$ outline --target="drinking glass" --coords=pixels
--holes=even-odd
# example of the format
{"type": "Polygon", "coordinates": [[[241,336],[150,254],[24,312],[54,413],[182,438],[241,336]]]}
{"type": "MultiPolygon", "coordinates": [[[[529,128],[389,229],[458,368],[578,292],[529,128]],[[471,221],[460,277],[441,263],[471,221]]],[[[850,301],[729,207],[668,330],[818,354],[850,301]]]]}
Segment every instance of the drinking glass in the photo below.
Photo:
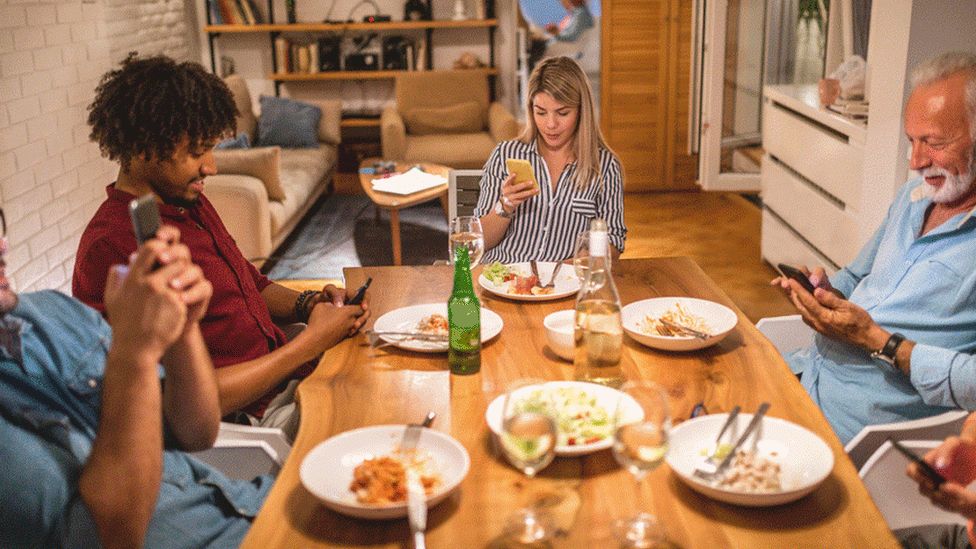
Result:
{"type": "MultiPolygon", "coordinates": [[[[614,417],[615,433],[613,452],[615,459],[634,476],[636,483],[637,501],[640,502],[640,485],[646,474],[656,468],[664,461],[668,448],[669,431],[671,426],[666,393],[656,384],[646,381],[632,381],[624,384],[619,390],[631,399],[620,397],[614,417]]],[[[663,529],[653,514],[639,511],[632,519],[621,519],[615,522],[614,531],[621,543],[628,547],[644,548],[662,544],[666,540],[663,529]]]]}
{"type": "MultiPolygon", "coordinates": [[[[576,274],[582,286],[589,268],[589,240],[590,232],[586,230],[579,233],[577,236],[574,248],[573,264],[576,274]]],[[[610,267],[611,257],[607,256],[607,266],[610,267]]]]}
{"type": "MultiPolygon", "coordinates": [[[[557,441],[557,429],[555,408],[550,395],[543,388],[541,380],[523,380],[510,387],[505,396],[503,411],[502,433],[499,438],[502,451],[509,462],[531,479],[554,460],[557,441]]],[[[505,531],[508,536],[522,544],[532,544],[547,539],[552,532],[551,519],[543,512],[526,506],[509,518],[505,531]]]]}
{"type": "Polygon", "coordinates": [[[482,227],[479,218],[474,216],[460,216],[452,220],[451,224],[449,241],[450,263],[453,264],[455,259],[455,254],[457,247],[462,245],[468,248],[470,263],[472,269],[478,265],[482,257],[484,250],[484,237],[482,227]]]}

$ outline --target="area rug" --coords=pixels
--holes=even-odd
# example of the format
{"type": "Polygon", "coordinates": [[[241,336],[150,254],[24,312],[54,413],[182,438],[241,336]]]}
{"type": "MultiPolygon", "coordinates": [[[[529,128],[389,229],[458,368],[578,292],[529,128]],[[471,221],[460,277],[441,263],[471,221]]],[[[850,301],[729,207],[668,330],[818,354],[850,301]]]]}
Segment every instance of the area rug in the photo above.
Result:
{"type": "MultiPolygon", "coordinates": [[[[392,265],[392,247],[388,212],[382,210],[379,222],[375,219],[375,208],[367,196],[360,195],[332,195],[321,197],[289,238],[276,251],[264,270],[271,279],[342,279],[343,267],[392,265]]],[[[430,265],[436,260],[446,260],[448,256],[448,225],[439,201],[435,200],[400,211],[402,261],[403,265],[430,265]]]]}

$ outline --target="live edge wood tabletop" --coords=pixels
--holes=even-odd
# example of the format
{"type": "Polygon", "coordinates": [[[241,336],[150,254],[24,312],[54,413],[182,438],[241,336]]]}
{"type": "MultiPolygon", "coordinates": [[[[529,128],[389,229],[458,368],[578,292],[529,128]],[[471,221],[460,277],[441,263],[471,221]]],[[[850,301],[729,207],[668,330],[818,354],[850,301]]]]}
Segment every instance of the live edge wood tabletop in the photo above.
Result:
{"type": "MultiPolygon", "coordinates": [[[[687,488],[665,463],[642,482],[639,501],[632,476],[617,465],[609,449],[578,458],[558,458],[530,482],[504,461],[484,420],[485,407],[512,382],[520,378],[573,379],[572,365],[559,359],[548,349],[542,321],[548,313],[574,307],[573,297],[547,302],[514,302],[480,291],[482,305],[501,315],[505,324],[500,335],[483,346],[481,373],[470,376],[450,376],[445,354],[419,354],[393,348],[371,349],[360,334],[327,351],[315,372],[298,387],[302,419],[295,445],[243,547],[262,549],[274,547],[411,547],[407,520],[371,521],[348,518],[328,510],[300,484],[298,472],[302,459],[316,444],[340,432],[367,425],[418,422],[430,408],[439,414],[433,428],[450,434],[464,445],[471,457],[471,470],[458,491],[429,513],[427,538],[430,548],[504,547],[501,534],[507,516],[530,500],[549,507],[560,531],[550,547],[615,547],[610,524],[643,508],[657,515],[672,542],[679,547],[897,547],[896,542],[828,424],[773,347],[692,260],[682,257],[617,261],[613,271],[623,305],[649,297],[688,296],[720,302],[737,312],[740,323],[718,346],[696,352],[666,353],[646,348],[625,336],[623,367],[628,379],[650,379],[667,388],[675,424],[688,418],[695,403],[703,400],[710,413],[727,411],[737,404],[752,413],[764,399],[772,403],[769,415],[799,423],[822,437],[835,453],[835,466],[827,480],[810,495],[794,503],[770,508],[744,508],[712,501],[687,488]]],[[[358,287],[368,275],[374,277],[369,293],[372,319],[401,306],[447,300],[453,283],[451,266],[351,268],[345,271],[347,287],[358,287]]]]}

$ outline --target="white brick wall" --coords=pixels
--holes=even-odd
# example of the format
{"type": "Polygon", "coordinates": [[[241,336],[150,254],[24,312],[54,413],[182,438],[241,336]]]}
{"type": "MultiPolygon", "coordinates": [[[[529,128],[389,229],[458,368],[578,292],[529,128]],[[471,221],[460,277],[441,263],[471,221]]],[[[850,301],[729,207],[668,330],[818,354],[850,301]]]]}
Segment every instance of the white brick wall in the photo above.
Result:
{"type": "Polygon", "coordinates": [[[171,0],[0,0],[0,201],[7,218],[11,246],[7,270],[19,292],[53,287],[70,293],[70,280],[80,233],[104,197],[104,187],[116,176],[117,166],[101,157],[96,145],[88,141],[87,109],[100,76],[134,49],[145,55],[162,53],[181,60],[190,58],[188,26],[182,1],[171,0]]]}

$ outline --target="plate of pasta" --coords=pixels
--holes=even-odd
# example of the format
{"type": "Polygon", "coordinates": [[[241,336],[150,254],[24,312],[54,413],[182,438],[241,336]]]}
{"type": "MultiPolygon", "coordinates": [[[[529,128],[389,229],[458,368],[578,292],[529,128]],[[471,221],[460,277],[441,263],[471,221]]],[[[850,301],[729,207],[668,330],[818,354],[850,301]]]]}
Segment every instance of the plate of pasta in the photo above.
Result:
{"type": "Polygon", "coordinates": [[[621,311],[624,330],[635,340],[649,347],[671,351],[687,351],[705,348],[720,342],[737,324],[737,316],[735,312],[721,304],[701,299],[682,297],[662,297],[638,301],[627,305],[621,311]],[[703,333],[708,337],[696,337],[674,328],[679,325],[703,333]]]}

